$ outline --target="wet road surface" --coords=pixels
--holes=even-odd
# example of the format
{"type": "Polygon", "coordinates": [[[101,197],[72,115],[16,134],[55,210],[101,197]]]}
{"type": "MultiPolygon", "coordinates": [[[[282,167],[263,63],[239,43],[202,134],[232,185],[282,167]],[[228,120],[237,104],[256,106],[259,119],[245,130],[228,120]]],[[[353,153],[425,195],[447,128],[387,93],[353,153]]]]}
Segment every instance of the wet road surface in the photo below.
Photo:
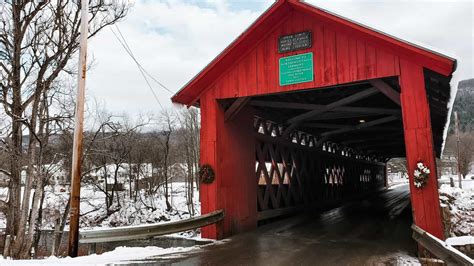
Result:
{"type": "Polygon", "coordinates": [[[155,258],[153,265],[161,264],[172,265],[351,265],[383,265],[391,255],[402,252],[414,255],[415,245],[411,238],[411,210],[409,206],[409,195],[408,186],[404,185],[391,190],[387,190],[367,199],[348,203],[341,207],[317,214],[308,213],[288,218],[259,227],[256,231],[235,236],[220,243],[205,246],[191,253],[169,258],[155,258]]]}

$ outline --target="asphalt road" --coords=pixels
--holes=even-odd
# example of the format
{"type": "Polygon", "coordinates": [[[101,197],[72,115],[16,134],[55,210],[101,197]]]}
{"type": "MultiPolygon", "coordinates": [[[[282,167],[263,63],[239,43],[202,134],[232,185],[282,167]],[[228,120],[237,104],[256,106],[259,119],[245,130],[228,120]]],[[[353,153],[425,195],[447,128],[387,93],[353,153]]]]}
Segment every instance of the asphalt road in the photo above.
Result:
{"type": "Polygon", "coordinates": [[[252,232],[235,236],[220,243],[205,246],[195,252],[167,258],[153,258],[149,265],[163,264],[168,265],[336,265],[391,265],[390,261],[394,254],[401,252],[415,255],[415,245],[411,238],[411,210],[409,206],[409,195],[408,186],[404,185],[400,187],[380,193],[368,199],[348,203],[341,207],[321,213],[307,213],[262,226],[252,232]]]}

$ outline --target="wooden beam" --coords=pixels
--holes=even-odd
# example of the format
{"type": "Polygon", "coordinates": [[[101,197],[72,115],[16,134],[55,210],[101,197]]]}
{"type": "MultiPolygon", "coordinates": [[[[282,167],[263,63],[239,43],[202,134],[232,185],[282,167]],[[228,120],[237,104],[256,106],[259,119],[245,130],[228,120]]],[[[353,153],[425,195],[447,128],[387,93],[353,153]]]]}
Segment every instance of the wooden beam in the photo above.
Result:
{"type": "Polygon", "coordinates": [[[334,109],[335,108],[355,102],[362,99],[366,98],[379,92],[377,89],[372,87],[367,89],[360,92],[356,93],[327,105],[323,107],[325,108],[310,111],[292,118],[286,121],[290,124],[284,131],[283,136],[285,138],[303,121],[309,118],[317,115],[334,109]]]}
{"type": "Polygon", "coordinates": [[[225,112],[224,117],[224,121],[227,122],[231,121],[245,105],[249,102],[250,98],[251,97],[240,97],[242,98],[237,98],[232,104],[225,112]]]}
{"type": "Polygon", "coordinates": [[[324,108],[319,109],[310,111],[292,118],[287,121],[288,123],[293,124],[298,123],[316,115],[332,110],[337,107],[343,106],[368,97],[377,93],[378,93],[378,90],[374,88],[370,88],[365,90],[347,97],[324,106],[324,108]]]}
{"type": "Polygon", "coordinates": [[[305,127],[314,128],[333,129],[347,128],[351,128],[353,127],[352,125],[336,124],[318,123],[306,123],[301,126],[305,127]]]}
{"type": "Polygon", "coordinates": [[[317,148],[320,147],[323,143],[329,139],[329,136],[325,136],[320,138],[319,138],[315,144],[316,149],[317,148]]]}
{"type": "MultiPolygon", "coordinates": [[[[290,102],[272,101],[252,100],[249,104],[253,106],[265,107],[274,108],[291,109],[304,110],[314,110],[321,109],[325,107],[325,105],[312,104],[304,103],[290,102]]],[[[343,106],[332,109],[331,111],[340,112],[352,112],[372,114],[381,114],[400,115],[402,111],[398,109],[382,108],[360,107],[343,106]]]]}
{"type": "Polygon", "coordinates": [[[374,79],[376,80],[371,80],[370,83],[373,87],[377,88],[379,91],[389,98],[399,106],[401,105],[400,100],[400,93],[395,90],[388,84],[382,80],[380,79],[374,79]]]}
{"type": "Polygon", "coordinates": [[[364,142],[377,140],[390,139],[395,137],[402,136],[403,138],[403,133],[401,132],[397,133],[384,135],[380,135],[372,137],[361,138],[351,139],[353,140],[342,141],[341,144],[346,145],[348,145],[360,143],[364,143],[364,142]]]}
{"type": "Polygon", "coordinates": [[[390,117],[386,117],[368,122],[362,123],[351,128],[349,128],[339,129],[322,133],[320,136],[330,136],[332,135],[345,133],[358,130],[365,128],[371,127],[377,125],[387,123],[396,120],[400,119],[399,118],[394,116],[388,116],[390,117]]]}
{"type": "Polygon", "coordinates": [[[393,141],[375,142],[373,142],[358,146],[354,146],[355,149],[359,149],[363,150],[365,149],[375,147],[373,148],[381,147],[385,147],[389,146],[400,145],[404,146],[404,141],[402,138],[401,140],[393,141]]]}
{"type": "Polygon", "coordinates": [[[332,113],[327,113],[308,119],[308,121],[313,121],[330,120],[339,119],[354,118],[367,117],[372,116],[376,116],[380,114],[371,114],[351,113],[334,113],[330,112],[332,113]]]}

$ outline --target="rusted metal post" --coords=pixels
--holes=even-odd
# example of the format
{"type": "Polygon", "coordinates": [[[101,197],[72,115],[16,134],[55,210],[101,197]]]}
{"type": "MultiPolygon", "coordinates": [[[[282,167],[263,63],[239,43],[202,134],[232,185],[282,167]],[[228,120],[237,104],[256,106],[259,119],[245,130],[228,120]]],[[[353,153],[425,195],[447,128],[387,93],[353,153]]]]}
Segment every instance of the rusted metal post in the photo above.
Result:
{"type": "Polygon", "coordinates": [[[88,1],[83,0],[81,3],[81,14],[80,37],[79,70],[78,68],[78,82],[75,117],[75,125],[73,147],[72,169],[71,180],[70,228],[68,246],[68,255],[75,258],[78,254],[79,220],[80,194],[81,164],[82,145],[83,133],[84,108],[85,94],[87,47],[88,23],[88,1]]]}

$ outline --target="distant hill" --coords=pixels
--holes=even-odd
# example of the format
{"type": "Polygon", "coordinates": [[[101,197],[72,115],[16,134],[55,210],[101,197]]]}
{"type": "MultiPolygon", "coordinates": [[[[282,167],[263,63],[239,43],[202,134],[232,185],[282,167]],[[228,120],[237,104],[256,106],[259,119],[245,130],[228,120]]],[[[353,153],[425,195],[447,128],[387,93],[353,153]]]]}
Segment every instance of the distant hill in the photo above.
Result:
{"type": "Polygon", "coordinates": [[[467,132],[474,132],[474,79],[467,79],[459,82],[457,95],[454,103],[449,132],[451,133],[454,132],[454,111],[457,111],[458,113],[460,124],[460,130],[467,132]]]}

